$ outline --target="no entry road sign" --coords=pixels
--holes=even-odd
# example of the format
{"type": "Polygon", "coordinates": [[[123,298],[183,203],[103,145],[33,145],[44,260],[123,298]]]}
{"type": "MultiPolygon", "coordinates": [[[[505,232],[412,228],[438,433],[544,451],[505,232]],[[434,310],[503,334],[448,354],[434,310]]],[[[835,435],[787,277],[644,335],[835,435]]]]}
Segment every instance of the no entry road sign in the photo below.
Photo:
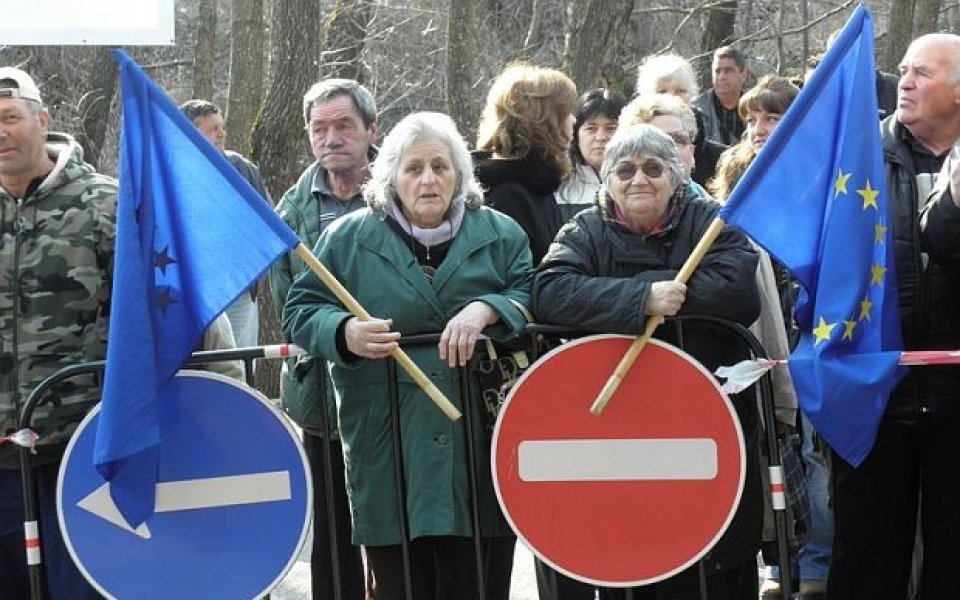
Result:
{"type": "Polygon", "coordinates": [[[577,579],[602,586],[621,587],[649,584],[670,577],[694,563],[716,543],[733,517],[742,492],[746,466],[743,436],[733,407],[709,373],[691,357],[666,343],[651,340],[601,416],[593,416],[588,409],[634,338],[606,335],[579,339],[555,349],[527,371],[504,403],[494,434],[492,455],[495,484],[501,506],[515,532],[536,555],[559,571],[577,579]]]}
{"type": "Polygon", "coordinates": [[[164,431],[154,513],[144,524],[133,530],[124,520],[110,497],[109,486],[94,468],[92,458],[99,408],[86,417],[68,446],[58,481],[58,514],[68,548],[85,577],[108,598],[164,599],[259,598],[275,586],[293,563],[307,533],[312,500],[306,459],[293,428],[257,391],[211,373],[181,372],[176,378],[170,397],[162,398],[160,419],[164,431]]]}

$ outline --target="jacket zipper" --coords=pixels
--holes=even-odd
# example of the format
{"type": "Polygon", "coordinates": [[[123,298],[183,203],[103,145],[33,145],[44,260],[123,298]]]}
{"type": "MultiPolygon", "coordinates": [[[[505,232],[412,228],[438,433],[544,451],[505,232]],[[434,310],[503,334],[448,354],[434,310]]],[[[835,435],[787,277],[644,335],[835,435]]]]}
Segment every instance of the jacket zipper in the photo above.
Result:
{"type": "MultiPolygon", "coordinates": [[[[921,242],[920,237],[919,210],[921,201],[917,194],[918,190],[914,189],[914,200],[912,218],[913,239],[915,240],[915,257],[919,277],[917,299],[917,325],[915,347],[922,348],[927,348],[927,329],[929,322],[929,275],[929,260],[925,262],[920,247],[921,242]]],[[[919,369],[917,373],[917,409],[918,417],[927,414],[930,409],[927,403],[927,379],[923,370],[919,369]]],[[[916,173],[913,180],[916,181],[916,173]]]]}
{"type": "Polygon", "coordinates": [[[11,356],[11,372],[13,405],[15,412],[14,417],[19,426],[24,425],[19,422],[22,403],[20,391],[19,334],[19,318],[21,310],[20,306],[21,298],[19,267],[21,243],[21,237],[25,228],[25,221],[21,209],[20,201],[14,200],[14,246],[11,285],[11,289],[13,297],[12,308],[12,322],[13,326],[11,356]]]}

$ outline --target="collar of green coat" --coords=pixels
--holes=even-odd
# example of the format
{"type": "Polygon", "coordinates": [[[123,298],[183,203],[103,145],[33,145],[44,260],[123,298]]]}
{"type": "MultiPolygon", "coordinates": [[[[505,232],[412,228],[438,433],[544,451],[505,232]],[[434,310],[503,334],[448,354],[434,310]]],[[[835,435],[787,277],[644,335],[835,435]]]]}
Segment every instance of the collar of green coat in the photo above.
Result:
{"type": "Polygon", "coordinates": [[[461,227],[454,238],[447,256],[438,268],[432,284],[423,273],[411,249],[389,225],[382,220],[381,216],[371,211],[367,215],[357,234],[357,243],[380,256],[394,267],[396,271],[410,282],[438,312],[444,312],[440,304],[438,294],[471,255],[479,249],[497,241],[498,237],[489,214],[490,209],[483,207],[476,210],[466,209],[461,227]]]}

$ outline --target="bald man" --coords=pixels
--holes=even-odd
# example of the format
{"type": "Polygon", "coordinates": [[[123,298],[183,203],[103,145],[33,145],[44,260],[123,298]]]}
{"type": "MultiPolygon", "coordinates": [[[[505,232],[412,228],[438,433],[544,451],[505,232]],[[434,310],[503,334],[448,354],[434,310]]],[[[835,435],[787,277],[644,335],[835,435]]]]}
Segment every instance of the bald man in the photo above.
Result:
{"type": "MultiPolygon", "coordinates": [[[[891,393],[873,450],[857,469],[833,454],[834,498],[836,529],[827,597],[845,600],[902,600],[906,599],[919,509],[923,548],[923,562],[918,581],[921,598],[939,599],[960,598],[960,577],[956,572],[960,559],[960,412],[960,368],[954,366],[932,367],[910,367],[908,377],[891,393]]],[[[896,112],[881,123],[885,168],[890,207],[883,224],[893,228],[901,325],[906,350],[954,349],[960,347],[960,217],[958,161],[946,161],[960,134],[960,36],[934,33],[915,39],[901,61],[896,112]]]]}

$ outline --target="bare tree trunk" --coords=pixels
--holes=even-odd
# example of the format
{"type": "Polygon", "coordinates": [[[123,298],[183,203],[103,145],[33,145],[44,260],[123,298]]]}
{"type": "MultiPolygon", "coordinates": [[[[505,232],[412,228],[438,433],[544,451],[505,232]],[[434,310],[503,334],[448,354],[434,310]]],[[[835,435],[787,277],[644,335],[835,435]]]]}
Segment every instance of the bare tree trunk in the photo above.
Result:
{"type": "Polygon", "coordinates": [[[540,32],[541,23],[543,22],[542,16],[543,4],[542,0],[533,0],[531,18],[530,22],[524,42],[524,50],[528,50],[533,46],[539,43],[541,37],[540,32]]]}
{"type": "Polygon", "coordinates": [[[81,97],[78,107],[81,121],[77,139],[83,149],[85,160],[95,166],[99,165],[112,103],[116,88],[118,73],[116,64],[109,54],[109,49],[104,46],[84,50],[90,54],[92,65],[86,93],[81,97]]]}
{"type": "Polygon", "coordinates": [[[786,63],[783,31],[786,17],[786,4],[785,0],[780,0],[776,29],[776,74],[782,76],[784,73],[785,61],[786,63]]]}
{"type": "Polygon", "coordinates": [[[354,79],[363,83],[366,79],[361,58],[365,45],[367,29],[372,13],[371,3],[365,0],[336,0],[323,23],[323,51],[321,69],[321,76],[354,79]]]}
{"type": "Polygon", "coordinates": [[[619,55],[623,42],[623,33],[629,25],[631,13],[635,4],[634,0],[572,0],[570,10],[570,21],[566,39],[564,62],[568,73],[580,90],[584,91],[600,85],[615,87],[623,91],[625,81],[622,69],[615,68],[616,63],[615,58],[619,55]]]}
{"type": "MultiPolygon", "coordinates": [[[[301,110],[302,96],[319,75],[320,33],[320,14],[315,0],[277,0],[273,11],[271,48],[273,69],[265,98],[254,125],[252,136],[252,158],[260,165],[267,187],[279,195],[288,188],[310,162],[301,110]]],[[[257,371],[257,388],[269,397],[277,397],[279,393],[279,364],[275,361],[265,361],[257,371]]],[[[277,318],[268,301],[261,302],[261,344],[275,343],[281,339],[277,318]]],[[[266,301],[269,295],[262,292],[258,297],[266,301]]]]}
{"type": "MultiPolygon", "coordinates": [[[[810,56],[810,29],[804,28],[802,35],[802,57],[805,62],[810,56]]],[[[801,0],[801,19],[804,24],[809,23],[809,0],[801,0]]]]}
{"type": "Polygon", "coordinates": [[[475,68],[476,32],[479,25],[476,16],[475,0],[450,0],[447,24],[447,57],[445,78],[446,88],[447,111],[465,138],[471,140],[475,138],[476,128],[479,119],[478,96],[473,84],[477,76],[475,68]]]}
{"type": "MultiPolygon", "coordinates": [[[[728,0],[719,3],[710,10],[701,40],[701,48],[702,52],[710,54],[716,49],[731,42],[734,38],[734,28],[738,4],[738,0],[728,0]]],[[[705,88],[709,87],[712,80],[711,71],[711,62],[702,60],[698,70],[701,87],[705,88]]]]}
{"type": "MultiPolygon", "coordinates": [[[[226,123],[229,134],[227,141],[228,147],[245,155],[249,155],[251,150],[250,139],[254,121],[263,96],[264,56],[264,39],[263,0],[234,0],[231,27],[231,51],[228,99],[226,115],[226,123]]],[[[272,195],[283,190],[271,190],[272,195]]]]}
{"type": "Polygon", "coordinates": [[[941,0],[917,0],[915,11],[915,24],[913,37],[917,37],[924,34],[936,32],[939,14],[941,6],[941,0]]]}
{"type": "Polygon", "coordinates": [[[194,49],[194,74],[193,97],[212,101],[214,90],[213,81],[215,66],[216,28],[217,17],[216,0],[201,0],[196,42],[194,49]]]}
{"type": "Polygon", "coordinates": [[[886,42],[886,50],[881,61],[881,69],[888,72],[896,72],[900,61],[912,39],[912,26],[915,4],[915,0],[893,0],[891,5],[886,42]]]}

